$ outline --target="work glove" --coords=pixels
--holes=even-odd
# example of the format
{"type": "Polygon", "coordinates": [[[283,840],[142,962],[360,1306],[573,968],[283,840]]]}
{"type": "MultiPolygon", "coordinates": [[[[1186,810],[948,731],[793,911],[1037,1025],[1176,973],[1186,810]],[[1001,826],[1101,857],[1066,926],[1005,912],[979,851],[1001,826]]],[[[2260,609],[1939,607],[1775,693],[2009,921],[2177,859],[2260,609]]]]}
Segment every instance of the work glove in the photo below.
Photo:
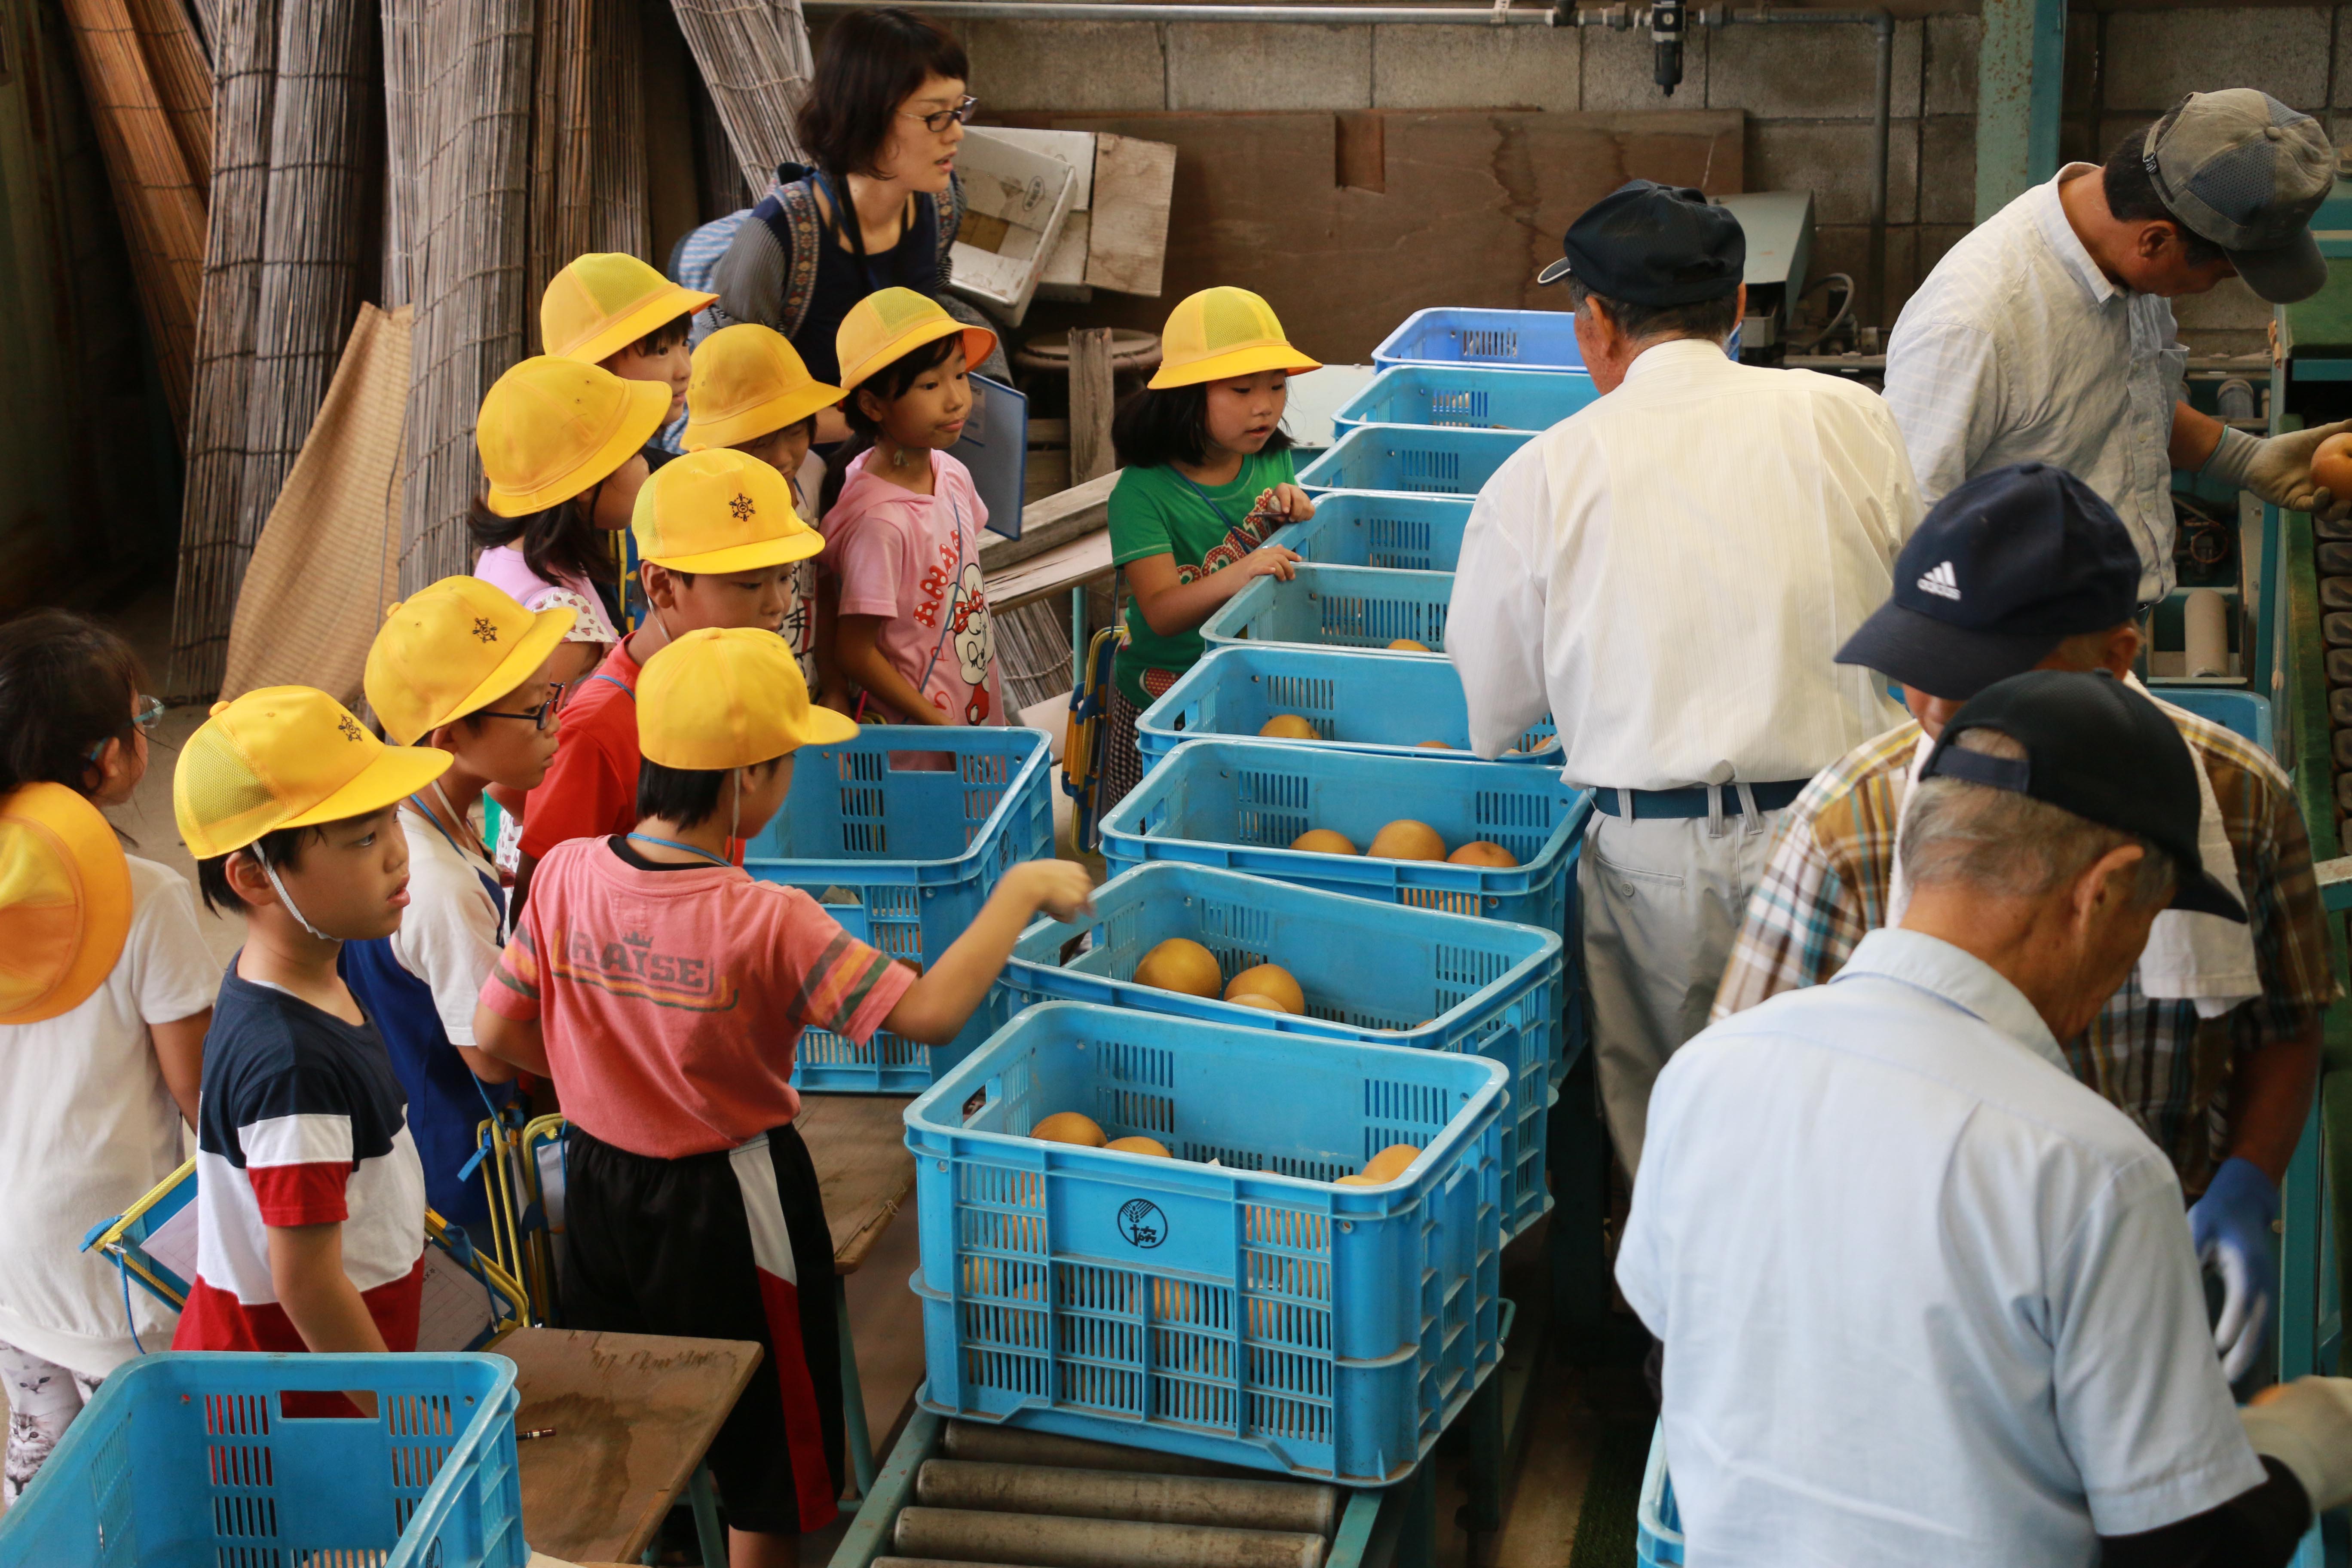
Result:
{"type": "Polygon", "coordinates": [[[2305,511],[2334,521],[2352,512],[2352,495],[2339,497],[2313,480],[2310,462],[2318,447],[2328,437],[2352,430],[2352,420],[2260,438],[2237,428],[2225,426],[2219,444],[2200,474],[2252,491],[2263,500],[2289,510],[2305,511]]]}
{"type": "Polygon", "coordinates": [[[2352,1501],[2352,1378],[2307,1376],[2266,1391],[2239,1415],[2255,1452],[2281,1461],[2301,1484],[2315,1515],[2352,1501]]]}
{"type": "Polygon", "coordinates": [[[2243,1158],[2232,1157],[2222,1163],[2202,1197],[2188,1211],[2192,1242],[2200,1263],[2213,1269],[2222,1281],[2226,1296],[2213,1332],[2226,1378],[2234,1384],[2252,1364],[2266,1338],[2272,1293],[2277,1275],[2273,1227],[2280,1211],[2280,1193],[2261,1169],[2243,1158]]]}

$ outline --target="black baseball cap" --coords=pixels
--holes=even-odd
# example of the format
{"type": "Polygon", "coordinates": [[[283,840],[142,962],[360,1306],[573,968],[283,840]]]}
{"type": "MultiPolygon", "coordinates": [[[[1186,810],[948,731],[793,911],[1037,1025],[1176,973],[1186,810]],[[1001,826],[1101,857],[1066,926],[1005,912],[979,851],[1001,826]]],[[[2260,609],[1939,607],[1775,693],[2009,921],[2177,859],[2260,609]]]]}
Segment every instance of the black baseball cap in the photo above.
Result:
{"type": "Polygon", "coordinates": [[[1967,701],[1948,723],[1920,775],[1955,779],[2025,795],[2094,823],[2147,840],[2172,858],[2177,878],[2170,908],[2246,922],[2242,902],[2204,870],[2199,848],[2201,805],[2194,757],[2174,721],[2148,698],[2107,673],[2032,670],[1995,682],[1967,701]],[[1956,738],[1972,729],[1992,729],[2020,742],[2028,755],[2006,760],[1954,747],[1956,738]]]}
{"type": "Polygon", "coordinates": [[[2113,628],[2135,617],[2142,565],[2128,530],[2105,500],[2062,468],[2026,462],[1994,469],[1965,481],[1933,506],[1896,558],[1892,595],[1838,650],[1836,662],[1867,667],[1920,690],[1948,700],[1966,700],[1997,680],[2033,668],[2067,637],[2113,628]]]}
{"type": "Polygon", "coordinates": [[[1590,207],[1570,226],[1562,240],[1563,258],[1539,272],[1538,284],[1549,284],[1572,275],[1591,291],[1609,300],[1652,307],[1685,305],[1733,296],[1744,279],[1745,235],[1736,216],[1695,188],[1667,186],[1647,180],[1633,180],[1590,207]]]}

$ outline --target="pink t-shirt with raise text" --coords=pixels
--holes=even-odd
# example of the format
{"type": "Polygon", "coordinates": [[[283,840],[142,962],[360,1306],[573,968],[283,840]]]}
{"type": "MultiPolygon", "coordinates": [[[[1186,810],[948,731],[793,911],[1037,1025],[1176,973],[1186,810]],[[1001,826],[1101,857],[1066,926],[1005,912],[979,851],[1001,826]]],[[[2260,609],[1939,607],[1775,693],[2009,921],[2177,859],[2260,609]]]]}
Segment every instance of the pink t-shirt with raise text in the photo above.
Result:
{"type": "MultiPolygon", "coordinates": [[[[932,452],[934,495],[919,496],[870,472],[871,450],[853,461],[838,499],[822,524],[827,542],[820,560],[841,582],[840,615],[883,617],[877,646],[889,664],[956,724],[1008,724],[979,553],[986,511],[965,466],[946,453],[932,452]]],[[[878,722],[900,718],[870,698],[866,712],[878,722]]]]}
{"type": "Polygon", "coordinates": [[[806,893],[718,866],[645,869],[624,861],[609,838],[575,838],[555,846],[537,868],[519,926],[482,992],[482,1005],[512,1021],[538,1020],[566,1115],[600,1141],[643,1156],[671,1159],[732,1149],[797,1117],[801,1098],[789,1083],[803,1027],[815,1026],[863,1044],[915,982],[914,973],[847,933],[806,893]]]}

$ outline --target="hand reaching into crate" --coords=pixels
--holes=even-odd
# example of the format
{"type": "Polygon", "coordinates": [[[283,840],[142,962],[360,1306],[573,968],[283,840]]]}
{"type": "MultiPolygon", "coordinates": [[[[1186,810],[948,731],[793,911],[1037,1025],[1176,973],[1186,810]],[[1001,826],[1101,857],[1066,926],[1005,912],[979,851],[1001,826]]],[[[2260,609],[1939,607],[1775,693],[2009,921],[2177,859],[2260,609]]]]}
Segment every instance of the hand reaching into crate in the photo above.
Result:
{"type": "Polygon", "coordinates": [[[953,1041],[994,984],[1022,932],[1041,912],[1061,921],[1091,913],[1092,879],[1083,867],[1056,858],[1019,862],[1006,870],[995,890],[971,923],[902,996],[883,1023],[885,1029],[919,1044],[942,1047],[953,1041]]]}

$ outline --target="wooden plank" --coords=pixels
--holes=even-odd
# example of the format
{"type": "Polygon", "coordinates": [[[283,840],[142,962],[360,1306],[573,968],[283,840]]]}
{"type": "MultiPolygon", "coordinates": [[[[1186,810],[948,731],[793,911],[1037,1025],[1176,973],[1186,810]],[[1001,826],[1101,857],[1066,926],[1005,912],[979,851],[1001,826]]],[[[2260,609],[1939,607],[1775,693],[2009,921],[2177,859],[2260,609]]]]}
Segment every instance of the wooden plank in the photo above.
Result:
{"type": "Polygon", "coordinates": [[[553,1428],[551,1436],[521,1444],[518,1449],[523,1532],[536,1548],[563,1562],[637,1562],[762,1358],[756,1342],[526,1328],[500,1339],[495,1350],[517,1363],[518,1430],[553,1428]]]}
{"type": "Polygon", "coordinates": [[[994,574],[1014,564],[1053,550],[1087,532],[1106,529],[1108,522],[1108,500],[1118,478],[1115,471],[1024,506],[1023,535],[1018,541],[990,537],[982,544],[980,561],[985,574],[994,574]]]}
{"type": "Polygon", "coordinates": [[[1178,153],[1174,145],[1113,134],[1097,134],[1094,195],[1086,277],[1088,286],[1155,298],[1161,292],[1172,192],[1178,153]]]}
{"type": "Polygon", "coordinates": [[[1108,576],[1114,571],[1108,531],[1097,531],[987,579],[986,589],[992,614],[1004,614],[1040,598],[1066,594],[1074,588],[1108,576]]]}
{"type": "Polygon", "coordinates": [[[1078,485],[1101,477],[1118,467],[1110,436],[1115,395],[1111,361],[1111,330],[1107,327],[1083,327],[1070,331],[1069,404],[1070,407],[1071,479],[1078,485]]]}
{"type": "Polygon", "coordinates": [[[915,1169],[904,1140],[903,1111],[913,1097],[881,1095],[812,1094],[804,1096],[796,1123],[809,1149],[829,1226],[837,1274],[855,1273],[913,1194],[915,1169]]]}

